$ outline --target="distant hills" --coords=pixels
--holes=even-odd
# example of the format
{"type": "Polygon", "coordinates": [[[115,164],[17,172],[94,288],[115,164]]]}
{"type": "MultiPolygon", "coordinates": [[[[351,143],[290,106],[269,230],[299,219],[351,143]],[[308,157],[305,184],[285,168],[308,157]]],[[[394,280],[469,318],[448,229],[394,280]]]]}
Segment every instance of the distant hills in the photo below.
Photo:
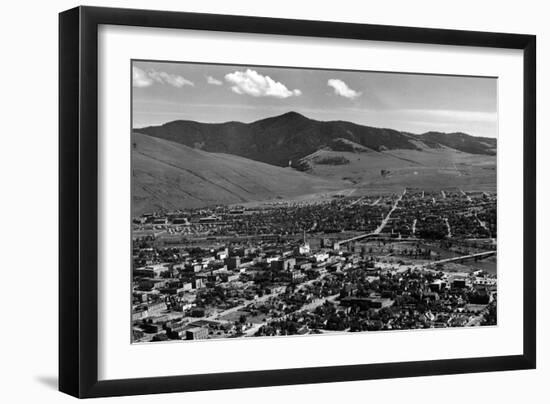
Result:
{"type": "Polygon", "coordinates": [[[447,148],[471,154],[492,156],[496,154],[496,139],[476,137],[463,133],[452,133],[430,132],[418,135],[391,129],[370,127],[343,121],[319,121],[308,118],[296,112],[289,112],[284,114],[250,123],[230,122],[213,124],[181,120],[170,122],[163,125],[135,129],[135,132],[178,143],[194,148],[210,152],[231,154],[285,168],[291,160],[293,166],[300,168],[299,160],[323,148],[338,151],[349,151],[350,146],[357,152],[369,150],[380,152],[388,150],[425,150],[447,148]]]}
{"type": "Polygon", "coordinates": [[[175,121],[163,125],[136,129],[133,134],[132,169],[133,214],[212,206],[223,204],[243,204],[269,200],[273,201],[330,198],[339,193],[356,196],[392,192],[401,192],[404,187],[418,187],[426,190],[456,187],[465,190],[495,191],[496,187],[496,139],[476,137],[461,133],[430,132],[418,135],[387,129],[374,128],[342,121],[320,122],[291,111],[285,114],[247,124],[238,122],[211,124],[188,121],[175,121]]]}

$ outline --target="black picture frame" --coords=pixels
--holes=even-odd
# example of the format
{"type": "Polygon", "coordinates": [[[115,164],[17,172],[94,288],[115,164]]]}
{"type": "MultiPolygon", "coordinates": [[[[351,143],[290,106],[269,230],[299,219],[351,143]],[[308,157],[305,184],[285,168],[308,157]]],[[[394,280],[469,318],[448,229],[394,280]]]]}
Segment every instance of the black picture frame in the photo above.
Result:
{"type": "Polygon", "coordinates": [[[269,18],[125,9],[79,7],[60,13],[59,19],[59,297],[59,391],[81,398],[300,384],[510,370],[536,368],[536,201],[536,36],[528,35],[420,28],[269,18]],[[100,24],[301,36],[434,44],[518,49],[523,51],[524,67],[523,88],[523,139],[524,143],[523,170],[524,231],[523,238],[523,353],[519,355],[490,357],[272,370],[100,381],[98,377],[98,140],[98,28],[100,24]]]}

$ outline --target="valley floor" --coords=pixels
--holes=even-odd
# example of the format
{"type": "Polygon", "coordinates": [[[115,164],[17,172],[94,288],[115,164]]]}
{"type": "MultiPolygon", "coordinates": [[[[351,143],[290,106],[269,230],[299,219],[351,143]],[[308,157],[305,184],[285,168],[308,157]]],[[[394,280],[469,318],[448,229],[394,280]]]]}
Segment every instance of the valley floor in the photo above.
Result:
{"type": "Polygon", "coordinates": [[[167,214],[144,215],[134,219],[133,266],[133,333],[135,342],[160,341],[170,339],[197,339],[318,334],[329,332],[395,330],[491,325],[496,325],[496,195],[488,192],[472,192],[457,188],[434,191],[407,187],[397,194],[357,196],[351,188],[348,193],[326,195],[327,201],[280,201],[259,206],[221,206],[211,209],[194,209],[167,214]]]}

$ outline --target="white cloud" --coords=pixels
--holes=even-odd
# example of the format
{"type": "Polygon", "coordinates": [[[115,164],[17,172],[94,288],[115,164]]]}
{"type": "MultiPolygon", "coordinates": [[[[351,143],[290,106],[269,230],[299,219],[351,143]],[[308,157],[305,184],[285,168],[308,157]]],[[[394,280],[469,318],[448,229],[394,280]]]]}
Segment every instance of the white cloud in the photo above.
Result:
{"type": "Polygon", "coordinates": [[[298,89],[290,90],[283,84],[274,80],[268,76],[264,76],[253,70],[249,69],[245,71],[237,71],[225,75],[225,80],[231,84],[232,84],[231,90],[238,94],[247,94],[256,97],[262,97],[269,96],[277,98],[287,98],[293,96],[299,96],[303,93],[298,89]]]}
{"type": "Polygon", "coordinates": [[[223,84],[223,82],[222,81],[215,78],[211,76],[207,76],[207,83],[213,85],[218,85],[218,86],[223,84]]]}
{"type": "Polygon", "coordinates": [[[135,87],[146,87],[150,86],[156,82],[161,84],[165,84],[180,88],[187,85],[190,86],[194,86],[194,83],[190,81],[179,75],[171,74],[162,71],[158,71],[154,70],[146,71],[137,67],[133,66],[132,69],[132,74],[133,78],[132,85],[135,87]]]}
{"type": "Polygon", "coordinates": [[[339,79],[328,79],[327,85],[333,88],[335,94],[349,99],[354,99],[360,96],[362,93],[356,91],[352,89],[343,81],[339,79]]]}
{"type": "Polygon", "coordinates": [[[171,74],[161,71],[152,70],[148,72],[149,77],[156,81],[160,83],[165,84],[171,85],[175,87],[180,88],[187,85],[194,86],[194,83],[190,81],[179,75],[171,74]]]}
{"type": "Polygon", "coordinates": [[[133,87],[147,87],[153,84],[153,80],[149,77],[147,73],[141,69],[133,66],[132,69],[132,83],[133,87]]]}

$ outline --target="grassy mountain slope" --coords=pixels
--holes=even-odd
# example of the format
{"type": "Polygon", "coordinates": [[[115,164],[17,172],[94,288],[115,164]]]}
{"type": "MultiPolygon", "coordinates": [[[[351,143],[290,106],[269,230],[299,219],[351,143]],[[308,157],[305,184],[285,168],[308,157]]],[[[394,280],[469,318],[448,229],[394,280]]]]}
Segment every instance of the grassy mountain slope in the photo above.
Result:
{"type": "Polygon", "coordinates": [[[442,146],[437,148],[422,150],[391,150],[379,152],[373,151],[338,151],[327,149],[319,150],[299,160],[303,167],[307,167],[307,172],[319,177],[335,180],[339,179],[351,182],[359,194],[397,191],[405,186],[422,188],[426,190],[453,187],[460,187],[465,190],[473,190],[494,191],[496,187],[496,156],[480,155],[462,152],[442,146]]]}
{"type": "Polygon", "coordinates": [[[155,210],[172,210],[184,208],[210,206],[218,204],[242,203],[250,201],[292,197],[305,194],[339,189],[345,186],[342,180],[334,179],[324,179],[289,168],[278,167],[232,155],[206,152],[183,145],[141,134],[133,133],[132,168],[133,215],[155,210]]]}
{"type": "Polygon", "coordinates": [[[432,132],[421,135],[415,135],[390,129],[369,127],[344,121],[332,121],[324,122],[311,119],[295,112],[290,112],[285,114],[260,120],[249,124],[234,122],[216,124],[202,123],[191,121],[173,121],[163,125],[136,129],[137,132],[211,152],[232,154],[278,166],[286,167],[291,160],[294,166],[297,161],[324,147],[345,147],[347,142],[376,151],[393,150],[420,150],[447,147],[472,154],[495,155],[496,139],[475,137],[460,133],[447,134],[432,132]]]}

